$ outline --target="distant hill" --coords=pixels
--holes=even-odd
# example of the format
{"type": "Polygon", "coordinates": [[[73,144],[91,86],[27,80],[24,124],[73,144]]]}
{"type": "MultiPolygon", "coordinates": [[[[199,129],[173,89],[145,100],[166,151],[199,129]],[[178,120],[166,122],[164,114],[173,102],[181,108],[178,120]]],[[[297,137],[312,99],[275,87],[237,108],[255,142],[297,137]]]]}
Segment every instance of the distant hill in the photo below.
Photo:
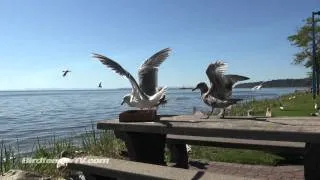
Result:
{"type": "MultiPolygon", "coordinates": [[[[264,82],[262,87],[266,88],[281,87],[311,87],[312,83],[312,80],[308,78],[303,78],[305,79],[282,79],[267,81],[264,82]]],[[[242,83],[236,85],[235,88],[251,88],[258,85],[262,83],[262,81],[258,81],[260,82],[256,82],[242,83]]]]}

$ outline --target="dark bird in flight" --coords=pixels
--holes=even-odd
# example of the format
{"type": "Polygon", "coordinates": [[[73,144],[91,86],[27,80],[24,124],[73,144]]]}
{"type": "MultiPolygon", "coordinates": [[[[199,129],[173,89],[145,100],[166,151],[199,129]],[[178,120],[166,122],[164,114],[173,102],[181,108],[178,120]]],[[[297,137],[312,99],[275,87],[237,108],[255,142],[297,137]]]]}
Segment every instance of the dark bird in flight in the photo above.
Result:
{"type": "Polygon", "coordinates": [[[63,72],[62,70],[63,74],[62,76],[64,77],[70,72],[72,72],[68,70],[64,70],[63,72]]]}

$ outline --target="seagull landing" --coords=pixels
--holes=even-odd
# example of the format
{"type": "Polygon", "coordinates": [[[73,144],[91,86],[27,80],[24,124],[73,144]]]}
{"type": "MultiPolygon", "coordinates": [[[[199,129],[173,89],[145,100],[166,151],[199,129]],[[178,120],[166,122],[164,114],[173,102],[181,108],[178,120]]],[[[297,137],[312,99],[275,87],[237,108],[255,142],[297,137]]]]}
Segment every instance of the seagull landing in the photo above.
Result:
{"type": "MultiPolygon", "coordinates": [[[[166,87],[164,87],[157,91],[155,94],[151,95],[146,94],[141,88],[131,74],[118,64],[114,61],[102,55],[93,53],[94,57],[96,58],[103,64],[110,68],[121,76],[125,76],[130,82],[132,87],[132,92],[123,97],[122,105],[125,103],[129,105],[130,107],[134,107],[142,109],[146,108],[149,109],[156,107],[161,104],[165,103],[165,99],[166,87]]],[[[146,74],[151,71],[153,71],[158,68],[163,61],[169,56],[171,49],[167,48],[162,50],[155,54],[144,62],[141,66],[138,73],[140,79],[146,78],[146,74]]]]}
{"type": "Polygon", "coordinates": [[[72,72],[68,70],[64,70],[63,72],[62,70],[63,74],[62,76],[64,77],[70,72],[72,72]]]}
{"type": "Polygon", "coordinates": [[[206,73],[209,79],[211,84],[211,88],[208,88],[207,84],[203,82],[198,83],[196,87],[191,91],[193,91],[197,89],[200,89],[201,93],[201,98],[205,104],[206,104],[212,108],[211,112],[209,113],[208,117],[209,119],[209,115],[213,112],[214,108],[223,108],[222,118],[223,117],[224,117],[225,108],[229,107],[229,106],[234,104],[243,99],[231,99],[233,85],[237,82],[249,79],[248,77],[236,75],[224,75],[224,71],[225,72],[227,68],[227,64],[223,62],[219,61],[217,61],[217,62],[213,64],[213,63],[209,65],[206,71],[206,73]]]}

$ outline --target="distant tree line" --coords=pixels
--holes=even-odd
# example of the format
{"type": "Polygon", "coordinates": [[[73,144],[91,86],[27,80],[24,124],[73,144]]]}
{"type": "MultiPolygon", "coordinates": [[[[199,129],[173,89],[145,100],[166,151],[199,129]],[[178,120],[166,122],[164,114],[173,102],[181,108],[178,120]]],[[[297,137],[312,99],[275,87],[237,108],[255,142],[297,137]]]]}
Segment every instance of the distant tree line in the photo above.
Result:
{"type": "Polygon", "coordinates": [[[261,81],[257,82],[243,83],[236,85],[235,88],[251,88],[260,84],[263,83],[263,88],[267,88],[284,87],[311,87],[312,83],[312,80],[309,78],[304,78],[302,79],[282,79],[267,81],[263,82],[261,81]]]}

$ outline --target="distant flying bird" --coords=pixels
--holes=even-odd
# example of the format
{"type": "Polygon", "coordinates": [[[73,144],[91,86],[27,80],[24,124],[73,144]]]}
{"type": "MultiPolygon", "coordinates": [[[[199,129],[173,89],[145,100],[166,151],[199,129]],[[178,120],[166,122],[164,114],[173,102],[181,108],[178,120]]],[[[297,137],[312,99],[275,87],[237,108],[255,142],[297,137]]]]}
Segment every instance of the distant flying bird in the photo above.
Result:
{"type": "MultiPolygon", "coordinates": [[[[132,87],[132,92],[124,96],[121,105],[127,103],[130,107],[134,107],[142,109],[146,108],[149,109],[156,107],[162,103],[165,103],[165,99],[166,87],[160,88],[158,90],[155,94],[151,95],[146,94],[141,88],[144,84],[140,84],[140,87],[131,74],[128,72],[116,62],[102,55],[93,53],[94,57],[96,58],[103,64],[110,68],[121,76],[125,76],[130,82],[132,87]]],[[[143,63],[139,69],[138,74],[140,80],[146,78],[146,73],[149,73],[151,71],[155,71],[166,58],[168,57],[171,50],[170,48],[165,48],[152,56],[143,63]]]]}
{"type": "Polygon", "coordinates": [[[223,62],[219,61],[214,62],[216,63],[211,63],[207,68],[206,73],[210,81],[211,85],[210,90],[208,87],[206,83],[202,82],[198,83],[196,87],[191,91],[193,91],[197,89],[200,89],[201,93],[201,98],[205,104],[206,104],[212,108],[211,112],[209,113],[207,118],[209,118],[209,115],[213,113],[214,108],[223,108],[222,118],[223,116],[224,118],[225,108],[236,103],[243,99],[231,99],[232,93],[232,88],[235,83],[239,81],[248,80],[249,78],[244,76],[234,75],[224,75],[224,74],[227,69],[227,64],[223,62]]]}
{"type": "Polygon", "coordinates": [[[63,74],[62,76],[64,77],[70,72],[72,72],[68,70],[64,70],[63,72],[62,70],[63,74]]]}
{"type": "Polygon", "coordinates": [[[100,88],[102,88],[102,82],[100,82],[98,86],[100,88]]]}
{"type": "Polygon", "coordinates": [[[258,85],[253,87],[251,90],[260,90],[262,87],[264,82],[262,82],[262,83],[258,85]]]}

